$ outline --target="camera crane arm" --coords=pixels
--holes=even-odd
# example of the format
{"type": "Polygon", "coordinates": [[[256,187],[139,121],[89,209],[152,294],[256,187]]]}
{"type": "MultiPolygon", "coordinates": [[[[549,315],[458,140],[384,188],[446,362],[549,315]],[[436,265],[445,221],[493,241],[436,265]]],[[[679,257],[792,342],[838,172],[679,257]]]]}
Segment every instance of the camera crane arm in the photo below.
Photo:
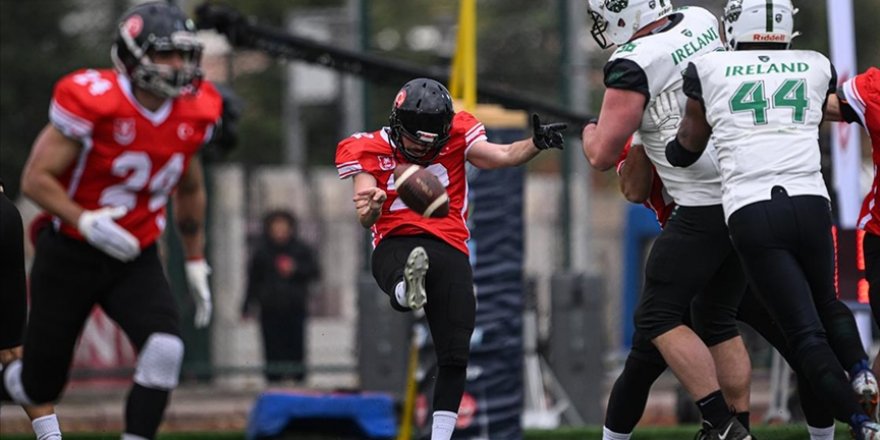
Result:
{"type": "MultiPolygon", "coordinates": [[[[416,77],[431,77],[447,84],[450,75],[445,69],[424,67],[413,64],[341,48],[293,35],[283,30],[258,24],[230,6],[209,2],[199,6],[196,11],[197,26],[201,29],[213,29],[226,36],[231,46],[263,51],[273,57],[303,61],[333,69],[341,72],[360,76],[377,83],[384,83],[396,86],[416,77]]],[[[574,111],[565,107],[526,96],[517,91],[489,82],[482,81],[478,90],[478,96],[484,100],[496,103],[508,108],[540,113],[569,123],[574,127],[579,127],[594,116],[574,111]]]]}

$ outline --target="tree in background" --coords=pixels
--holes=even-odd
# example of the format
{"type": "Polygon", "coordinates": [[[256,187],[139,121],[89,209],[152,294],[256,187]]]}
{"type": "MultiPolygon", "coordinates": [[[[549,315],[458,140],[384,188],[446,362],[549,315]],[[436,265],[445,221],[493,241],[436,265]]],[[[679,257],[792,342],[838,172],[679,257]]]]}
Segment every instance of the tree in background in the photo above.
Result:
{"type": "MultiPolygon", "coordinates": [[[[0,80],[0,172],[13,198],[18,194],[20,172],[33,140],[46,121],[52,84],[62,75],[82,66],[109,66],[109,42],[113,21],[131,2],[125,0],[47,0],[22,2],[4,2],[0,19],[0,62],[4,67],[0,80]]],[[[559,102],[560,94],[558,82],[560,49],[558,2],[521,0],[484,0],[478,5],[478,81],[491,81],[515,91],[559,102]]],[[[453,0],[363,0],[368,2],[370,35],[367,46],[373,54],[445,69],[449,66],[454,47],[458,2],[453,0]],[[415,27],[429,25],[440,31],[442,41],[432,50],[416,50],[406,44],[387,47],[388,30],[404,39],[415,27]]],[[[240,124],[240,146],[224,159],[253,165],[281,163],[284,139],[282,113],[285,71],[284,62],[269,62],[267,68],[234,72],[232,86],[246,104],[240,124]]],[[[309,165],[330,166],[334,141],[350,133],[338,133],[339,105],[313,108],[303,119],[309,131],[309,165]]],[[[283,27],[287,16],[305,8],[344,7],[346,0],[225,0],[262,24],[283,27]]],[[[797,27],[804,35],[795,40],[795,46],[827,53],[828,41],[825,1],[795,1],[801,11],[796,18],[797,27]]],[[[873,18],[880,15],[880,3],[875,0],[854,0],[859,65],[861,69],[880,63],[880,39],[873,37],[873,18]]],[[[384,125],[396,87],[370,84],[369,126],[384,125]]],[[[700,5],[719,14],[725,0],[679,0],[676,5],[700,5]]],[[[607,54],[593,51],[591,58],[592,69],[601,69],[607,54]]],[[[202,2],[197,0],[180,0],[182,6],[192,8],[202,2]]],[[[594,112],[600,103],[594,100],[594,112]]]]}
{"type": "Polygon", "coordinates": [[[3,67],[0,83],[0,175],[5,181],[7,192],[14,199],[18,195],[21,170],[30,150],[31,143],[48,120],[48,112],[53,84],[64,74],[85,66],[110,66],[109,39],[112,23],[125,6],[122,1],[85,2],[69,0],[52,1],[4,2],[0,17],[0,63],[3,67]]]}

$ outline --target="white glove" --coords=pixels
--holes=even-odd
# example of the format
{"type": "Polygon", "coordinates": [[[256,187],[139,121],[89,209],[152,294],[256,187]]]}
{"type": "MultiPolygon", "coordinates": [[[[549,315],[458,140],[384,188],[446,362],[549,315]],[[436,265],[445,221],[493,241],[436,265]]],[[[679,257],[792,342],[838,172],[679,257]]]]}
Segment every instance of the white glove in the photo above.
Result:
{"type": "Polygon", "coordinates": [[[127,212],[127,208],[120,206],[115,207],[106,207],[91,211],[84,211],[80,216],[77,222],[77,228],[90,244],[116,259],[126,262],[134,260],[140,253],[140,245],[138,240],[130,233],[113,220],[123,217],[127,212]]]}
{"type": "Polygon", "coordinates": [[[677,134],[682,118],[681,108],[678,101],[678,90],[671,90],[662,94],[657,97],[654,104],[648,109],[650,118],[660,133],[664,142],[671,141],[677,134]]]}
{"type": "Polygon", "coordinates": [[[194,324],[196,328],[202,328],[207,326],[211,320],[212,310],[212,303],[211,294],[208,282],[208,276],[212,271],[204,259],[187,261],[185,266],[187,278],[195,306],[196,310],[194,324]]]}

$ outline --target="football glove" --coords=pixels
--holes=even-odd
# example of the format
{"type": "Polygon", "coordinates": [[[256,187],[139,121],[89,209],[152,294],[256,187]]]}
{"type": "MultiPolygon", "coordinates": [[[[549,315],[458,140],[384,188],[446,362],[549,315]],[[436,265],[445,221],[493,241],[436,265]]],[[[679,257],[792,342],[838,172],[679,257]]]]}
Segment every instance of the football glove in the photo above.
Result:
{"type": "Polygon", "coordinates": [[[195,317],[194,324],[195,328],[202,328],[207,326],[211,320],[212,310],[212,302],[210,288],[208,282],[208,275],[212,271],[204,259],[188,260],[185,266],[187,278],[195,307],[195,317]]]}
{"type": "Polygon", "coordinates": [[[80,216],[77,222],[77,227],[80,232],[90,244],[116,259],[126,262],[134,260],[140,253],[140,245],[138,240],[130,233],[113,220],[123,217],[127,212],[127,208],[120,206],[106,207],[90,211],[84,211],[80,216]]]}
{"type": "Polygon", "coordinates": [[[532,140],[536,148],[543,151],[551,148],[564,149],[564,139],[561,131],[567,128],[567,123],[559,123],[541,124],[540,117],[536,114],[532,114],[532,120],[533,136],[532,140]]]}
{"type": "Polygon", "coordinates": [[[677,95],[678,91],[668,91],[658,96],[654,104],[649,109],[649,116],[661,135],[664,142],[672,141],[677,134],[682,118],[681,108],[678,101],[677,95]]]}

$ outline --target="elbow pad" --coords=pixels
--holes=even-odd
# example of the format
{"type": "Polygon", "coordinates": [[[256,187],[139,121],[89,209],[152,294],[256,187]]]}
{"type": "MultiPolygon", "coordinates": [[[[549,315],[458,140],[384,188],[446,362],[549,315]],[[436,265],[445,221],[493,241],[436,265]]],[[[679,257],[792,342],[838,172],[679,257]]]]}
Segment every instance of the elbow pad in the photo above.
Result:
{"type": "Polygon", "coordinates": [[[668,143],[666,147],[665,154],[667,159],[670,164],[676,167],[688,167],[697,161],[703,152],[692,152],[685,149],[680,143],[677,136],[673,140],[668,143]]]}

